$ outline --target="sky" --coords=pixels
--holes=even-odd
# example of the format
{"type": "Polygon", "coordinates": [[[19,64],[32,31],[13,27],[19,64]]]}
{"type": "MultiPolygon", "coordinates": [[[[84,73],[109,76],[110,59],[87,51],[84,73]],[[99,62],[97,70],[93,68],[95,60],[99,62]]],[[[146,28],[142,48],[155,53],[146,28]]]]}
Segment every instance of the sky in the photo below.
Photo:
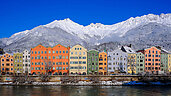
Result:
{"type": "Polygon", "coordinates": [[[171,13],[171,0],[0,0],[0,38],[10,37],[12,34],[26,30],[29,30],[37,26],[47,24],[55,20],[62,20],[66,18],[70,18],[73,21],[80,24],[85,26],[90,24],[91,23],[101,23],[107,25],[109,25],[124,21],[130,18],[131,17],[135,17],[150,14],[154,14],[159,15],[162,13],[171,13]]]}

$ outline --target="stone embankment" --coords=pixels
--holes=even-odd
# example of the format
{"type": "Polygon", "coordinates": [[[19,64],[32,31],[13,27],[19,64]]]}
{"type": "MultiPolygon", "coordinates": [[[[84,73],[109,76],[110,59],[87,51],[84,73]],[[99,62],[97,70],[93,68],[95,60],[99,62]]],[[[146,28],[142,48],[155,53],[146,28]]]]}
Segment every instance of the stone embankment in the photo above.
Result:
{"type": "Polygon", "coordinates": [[[152,84],[154,85],[156,84],[161,85],[159,84],[166,85],[170,85],[171,80],[171,76],[163,76],[159,75],[153,76],[155,75],[147,76],[129,75],[123,75],[105,76],[52,76],[45,75],[41,76],[0,76],[0,85],[58,85],[62,86],[64,85],[73,86],[71,85],[78,86],[114,86],[119,85],[117,86],[124,85],[148,85],[152,84]]]}

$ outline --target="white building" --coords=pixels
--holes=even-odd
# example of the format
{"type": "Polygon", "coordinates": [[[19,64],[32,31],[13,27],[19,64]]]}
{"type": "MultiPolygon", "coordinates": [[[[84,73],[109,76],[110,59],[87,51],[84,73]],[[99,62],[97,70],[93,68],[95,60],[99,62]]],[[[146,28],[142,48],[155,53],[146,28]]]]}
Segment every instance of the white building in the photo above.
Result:
{"type": "Polygon", "coordinates": [[[118,49],[111,52],[108,52],[108,74],[116,73],[120,72],[124,72],[127,73],[127,55],[128,57],[127,53],[124,52],[120,49],[118,49]]]}
{"type": "Polygon", "coordinates": [[[27,74],[31,73],[31,69],[30,60],[30,52],[28,50],[24,50],[23,53],[23,73],[27,73],[27,74]]]}

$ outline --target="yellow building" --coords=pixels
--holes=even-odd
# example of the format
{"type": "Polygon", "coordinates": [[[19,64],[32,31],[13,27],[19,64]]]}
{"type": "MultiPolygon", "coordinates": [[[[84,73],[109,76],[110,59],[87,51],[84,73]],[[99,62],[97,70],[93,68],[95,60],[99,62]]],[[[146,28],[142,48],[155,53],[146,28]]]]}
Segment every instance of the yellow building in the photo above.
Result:
{"type": "Polygon", "coordinates": [[[13,54],[14,60],[14,73],[23,73],[23,54],[21,53],[17,53],[19,52],[13,54]]]}
{"type": "Polygon", "coordinates": [[[168,71],[171,72],[171,54],[168,54],[168,71]]]}
{"type": "Polygon", "coordinates": [[[73,46],[70,50],[70,61],[69,59],[70,63],[70,67],[69,72],[71,74],[77,74],[82,75],[80,74],[86,75],[87,73],[87,49],[86,49],[80,45],[77,45],[73,46]]]}
{"type": "Polygon", "coordinates": [[[107,75],[107,53],[106,52],[102,52],[100,53],[99,54],[99,74],[102,75],[107,75]]]}
{"type": "Polygon", "coordinates": [[[136,74],[136,53],[128,53],[128,57],[127,68],[128,73],[132,74],[136,74]]]}

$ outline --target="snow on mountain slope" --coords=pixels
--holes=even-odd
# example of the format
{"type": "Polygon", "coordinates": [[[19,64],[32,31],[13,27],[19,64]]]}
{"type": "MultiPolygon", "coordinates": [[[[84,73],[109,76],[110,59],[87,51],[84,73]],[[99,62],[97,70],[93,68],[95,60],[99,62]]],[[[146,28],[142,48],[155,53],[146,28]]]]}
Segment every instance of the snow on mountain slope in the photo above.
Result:
{"type": "Polygon", "coordinates": [[[161,24],[168,25],[166,26],[171,26],[171,14],[163,14],[159,15],[149,14],[139,17],[132,18],[134,17],[132,17],[127,20],[116,24],[110,25],[106,25],[99,23],[95,23],[97,24],[91,23],[90,25],[86,26],[80,25],[74,22],[68,18],[63,20],[56,20],[44,26],[52,28],[57,27],[58,27],[64,30],[73,34],[77,34],[79,36],[83,39],[87,39],[88,38],[84,35],[86,34],[92,37],[96,35],[101,37],[102,40],[105,36],[110,36],[112,34],[116,34],[120,37],[124,36],[124,35],[128,30],[132,29],[141,25],[147,24],[151,22],[155,22],[161,24]]]}

